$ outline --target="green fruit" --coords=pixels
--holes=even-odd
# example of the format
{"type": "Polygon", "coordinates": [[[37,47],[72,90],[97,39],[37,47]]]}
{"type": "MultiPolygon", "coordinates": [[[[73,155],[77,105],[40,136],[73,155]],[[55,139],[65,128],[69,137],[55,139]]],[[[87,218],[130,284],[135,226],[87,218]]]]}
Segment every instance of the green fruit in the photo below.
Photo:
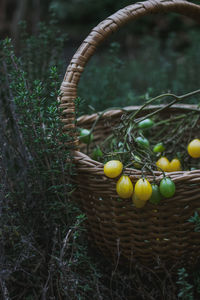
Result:
{"type": "Polygon", "coordinates": [[[148,148],[149,147],[149,143],[148,139],[141,137],[137,137],[135,140],[137,144],[143,148],[148,148]]]}
{"type": "Polygon", "coordinates": [[[157,204],[162,200],[162,196],[160,192],[159,188],[157,184],[152,184],[152,194],[149,200],[149,202],[153,204],[157,204]]]}
{"type": "Polygon", "coordinates": [[[197,168],[193,167],[192,166],[190,170],[193,171],[193,170],[197,170],[197,168]]]}
{"type": "Polygon", "coordinates": [[[155,145],[153,149],[153,152],[156,153],[162,152],[165,151],[165,147],[164,147],[163,143],[159,143],[155,145]]]}
{"type": "Polygon", "coordinates": [[[134,155],[133,158],[132,163],[133,161],[133,166],[138,169],[141,169],[142,166],[140,157],[136,155],[134,155]]]}
{"type": "Polygon", "coordinates": [[[103,154],[100,148],[98,147],[94,149],[91,156],[93,160],[94,160],[98,161],[103,155],[103,154]]]}
{"type": "Polygon", "coordinates": [[[150,128],[154,125],[154,123],[151,119],[147,118],[148,119],[145,119],[142,121],[138,123],[138,127],[141,129],[145,129],[150,128]]]}
{"type": "Polygon", "coordinates": [[[81,142],[87,144],[91,143],[94,137],[93,134],[90,134],[90,130],[86,129],[80,129],[80,134],[79,138],[81,142]]]}
{"type": "Polygon", "coordinates": [[[162,179],[160,183],[159,190],[160,188],[160,192],[164,197],[169,198],[173,196],[175,194],[176,188],[174,183],[170,178],[166,177],[162,179]]]}

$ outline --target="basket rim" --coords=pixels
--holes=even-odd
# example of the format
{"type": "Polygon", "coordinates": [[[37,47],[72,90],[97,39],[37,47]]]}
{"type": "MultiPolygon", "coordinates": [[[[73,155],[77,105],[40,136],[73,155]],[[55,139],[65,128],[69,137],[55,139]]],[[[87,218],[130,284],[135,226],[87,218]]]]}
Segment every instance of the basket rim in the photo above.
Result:
{"type": "MultiPolygon", "coordinates": [[[[78,126],[85,122],[90,122],[94,120],[101,114],[101,117],[108,118],[113,117],[111,116],[116,116],[120,115],[124,112],[130,112],[138,109],[142,106],[140,105],[132,105],[130,106],[126,106],[121,108],[112,108],[112,107],[105,110],[105,112],[100,111],[100,112],[89,114],[84,114],[77,118],[77,124],[78,126]]],[[[200,107],[196,104],[174,104],[170,107],[166,109],[171,110],[173,110],[180,109],[184,111],[191,110],[199,111],[200,113],[200,107]]],[[[164,104],[160,104],[158,105],[149,105],[143,108],[143,111],[147,111],[152,110],[152,111],[158,108],[159,105],[159,107],[163,107],[166,105],[164,104]]]]}
{"type": "MultiPolygon", "coordinates": [[[[87,168],[87,172],[91,173],[94,175],[104,176],[107,178],[104,174],[103,168],[104,164],[100,162],[93,160],[90,156],[79,150],[74,150],[73,156],[75,164],[78,165],[79,170],[87,168]]],[[[173,172],[165,172],[166,176],[171,178],[175,182],[188,180],[192,182],[200,182],[200,168],[195,170],[185,170],[173,172]]],[[[120,116],[124,112],[130,112],[136,110],[142,106],[128,106],[124,107],[120,110],[121,109],[111,109],[102,114],[102,117],[109,119],[113,116],[120,116]]],[[[171,111],[180,109],[184,111],[190,110],[192,109],[196,110],[200,112],[200,108],[195,104],[175,104],[171,106],[166,109],[171,111]]],[[[132,168],[124,168],[123,174],[129,175],[132,181],[141,178],[142,173],[140,170],[132,168]]],[[[86,122],[91,122],[95,120],[95,119],[99,117],[99,113],[88,115],[84,115],[79,117],[77,121],[78,125],[82,125],[86,122]]],[[[146,177],[150,180],[150,182],[154,181],[154,177],[159,182],[163,177],[163,173],[159,171],[154,171],[155,177],[150,173],[148,172],[145,173],[146,177]]],[[[144,111],[155,110],[159,105],[151,105],[144,108],[144,111]]],[[[166,106],[163,104],[158,107],[166,106]]]]}

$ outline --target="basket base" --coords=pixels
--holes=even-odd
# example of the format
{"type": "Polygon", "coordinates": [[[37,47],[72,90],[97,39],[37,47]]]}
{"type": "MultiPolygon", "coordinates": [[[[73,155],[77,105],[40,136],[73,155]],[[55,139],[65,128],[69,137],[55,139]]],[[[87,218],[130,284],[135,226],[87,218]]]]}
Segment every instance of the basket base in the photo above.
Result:
{"type": "MultiPolygon", "coordinates": [[[[168,221],[166,217],[160,221],[154,216],[148,219],[141,216],[142,220],[145,219],[146,221],[142,227],[138,225],[140,218],[136,219],[135,215],[130,219],[131,208],[127,207],[125,214],[121,215],[121,207],[119,215],[116,208],[114,216],[113,212],[112,201],[108,200],[104,208],[103,199],[99,203],[95,201],[94,196],[87,194],[87,201],[80,201],[82,209],[87,217],[88,236],[90,240],[90,244],[96,245],[96,246],[106,258],[114,264],[127,265],[129,266],[137,262],[145,266],[159,269],[159,265],[164,265],[176,269],[181,267],[192,268],[197,264],[200,257],[200,242],[199,233],[194,231],[193,225],[186,220],[194,213],[190,212],[186,215],[184,225],[176,223],[172,226],[168,221]],[[110,210],[110,215],[107,214],[110,210]],[[173,230],[173,226],[176,228],[173,230]]],[[[145,214],[145,210],[137,213],[140,214],[145,214]]],[[[116,203],[116,199],[113,199],[113,203],[116,203]]],[[[157,208],[155,215],[159,213],[157,208]]],[[[76,199],[83,199],[83,197],[79,197],[76,199]]],[[[146,208],[148,212],[149,214],[149,208],[146,208]]]]}
{"type": "Polygon", "coordinates": [[[139,268],[139,269],[143,268],[150,272],[164,274],[168,271],[172,274],[176,275],[179,268],[184,268],[188,271],[192,271],[200,265],[200,258],[196,257],[194,253],[188,253],[188,255],[184,254],[183,256],[175,255],[177,256],[170,256],[166,254],[160,255],[153,254],[148,256],[134,256],[133,252],[129,251],[124,251],[120,249],[120,240],[116,241],[116,248],[113,247],[111,252],[111,249],[105,246],[105,243],[100,240],[96,239],[94,245],[94,237],[92,232],[90,230],[88,225],[88,239],[89,243],[92,247],[93,253],[97,252],[102,259],[102,253],[104,258],[105,262],[107,262],[110,267],[114,269],[125,270],[130,271],[139,268]]]}

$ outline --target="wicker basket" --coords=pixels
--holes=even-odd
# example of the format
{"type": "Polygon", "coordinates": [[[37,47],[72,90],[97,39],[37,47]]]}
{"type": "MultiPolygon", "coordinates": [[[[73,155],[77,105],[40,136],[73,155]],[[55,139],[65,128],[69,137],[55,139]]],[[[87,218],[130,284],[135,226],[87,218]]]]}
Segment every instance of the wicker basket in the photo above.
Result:
{"type": "MultiPolygon", "coordinates": [[[[74,158],[77,170],[76,182],[78,187],[73,197],[80,202],[83,210],[86,214],[89,233],[90,238],[107,257],[129,261],[138,261],[146,265],[152,265],[159,259],[168,264],[186,265],[193,265],[200,255],[200,234],[194,231],[194,224],[187,221],[200,206],[200,170],[168,173],[176,185],[176,193],[174,197],[163,201],[156,207],[149,202],[143,209],[135,209],[131,200],[116,201],[117,196],[115,190],[116,180],[105,177],[103,171],[103,165],[87,156],[75,135],[73,144],[75,145],[74,158]]],[[[120,10],[106,19],[93,29],[74,55],[67,69],[61,88],[62,93],[60,106],[63,110],[62,120],[65,132],[72,132],[75,127],[75,107],[74,100],[77,96],[77,84],[87,62],[101,42],[127,22],[152,13],[175,12],[200,21],[200,5],[196,5],[183,0],[152,0],[131,5],[120,10]]],[[[103,140],[110,132],[113,125],[120,122],[121,110],[111,110],[104,113],[97,123],[94,133],[96,143],[103,140]]],[[[78,127],[90,128],[98,116],[94,114],[89,116],[82,116],[78,121],[78,127]]],[[[162,113],[162,118],[178,112],[185,111],[188,106],[174,106],[162,113]]],[[[141,176],[141,172],[133,169],[125,169],[124,173],[130,176],[133,183],[141,176]]],[[[161,172],[156,172],[156,179],[158,183],[162,177],[161,172]]],[[[127,111],[133,111],[139,107],[127,107],[127,111]]],[[[156,109],[149,106],[147,110],[156,109]]],[[[151,176],[146,177],[151,181],[151,176]]]]}

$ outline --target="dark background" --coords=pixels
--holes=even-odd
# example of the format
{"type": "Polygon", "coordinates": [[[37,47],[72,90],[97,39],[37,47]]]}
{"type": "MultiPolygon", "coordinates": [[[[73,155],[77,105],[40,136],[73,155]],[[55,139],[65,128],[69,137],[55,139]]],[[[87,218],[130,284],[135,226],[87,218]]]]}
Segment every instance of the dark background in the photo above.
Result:
{"type": "MultiPolygon", "coordinates": [[[[26,20],[30,34],[37,33],[38,23],[42,21],[48,22],[51,18],[52,11],[53,12],[60,28],[68,34],[68,40],[66,44],[66,50],[69,57],[89,33],[91,29],[104,19],[118,10],[126,6],[137,2],[138,1],[123,0],[125,1],[115,0],[104,0],[100,1],[86,0],[43,0],[1,0],[0,5],[0,37],[4,38],[7,36],[11,36],[16,45],[19,37],[19,31],[18,22],[22,20],[26,20]]],[[[166,39],[171,32],[180,32],[180,40],[177,46],[182,49],[187,46],[190,42],[186,33],[185,30],[196,27],[195,23],[189,19],[184,17],[171,14],[170,17],[164,17],[163,15],[146,17],[131,25],[117,35],[117,40],[121,42],[123,39],[123,54],[132,53],[137,50],[138,39],[141,39],[143,35],[152,35],[156,34],[162,40],[166,39]]],[[[195,3],[199,3],[199,1],[192,1],[195,3]]]]}
{"type": "MultiPolygon", "coordinates": [[[[162,14],[147,16],[128,24],[107,39],[97,51],[86,67],[79,84],[79,95],[85,102],[83,113],[91,112],[89,108],[90,103],[96,110],[104,109],[110,106],[123,106],[141,103],[141,98],[146,98],[170,91],[179,94],[184,94],[198,88],[200,80],[199,70],[200,60],[198,53],[200,37],[199,30],[199,24],[184,16],[171,13],[166,15],[162,14]]],[[[93,28],[104,19],[118,10],[137,1],[126,0],[122,1],[118,0],[87,1],[83,0],[17,0],[0,0],[0,38],[8,36],[12,38],[16,53],[20,54],[20,28],[17,24],[22,20],[27,22],[28,35],[37,35],[39,31],[39,23],[44,21],[47,25],[53,18],[57,23],[58,27],[62,33],[67,33],[63,47],[60,51],[60,59],[62,67],[60,71],[60,80],[61,82],[67,66],[76,50],[93,28]]],[[[196,99],[187,99],[187,102],[196,103],[196,99]]]]}

